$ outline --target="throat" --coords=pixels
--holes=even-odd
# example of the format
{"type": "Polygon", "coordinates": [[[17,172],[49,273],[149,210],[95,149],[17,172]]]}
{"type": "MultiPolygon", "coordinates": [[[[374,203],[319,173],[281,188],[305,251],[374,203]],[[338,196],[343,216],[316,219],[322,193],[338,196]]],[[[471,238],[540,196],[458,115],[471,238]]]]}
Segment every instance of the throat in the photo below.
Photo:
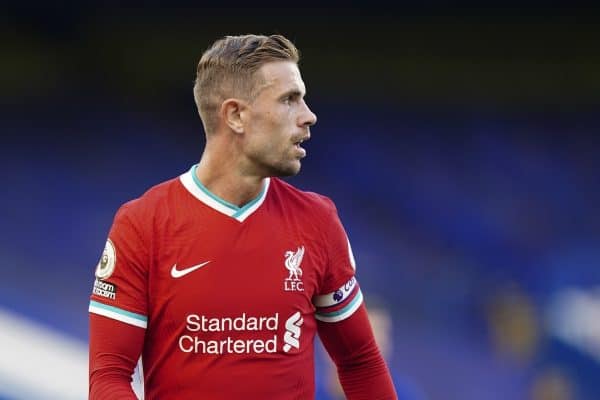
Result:
{"type": "Polygon", "coordinates": [[[262,192],[265,184],[261,182],[257,185],[252,186],[236,185],[234,184],[225,186],[214,192],[217,196],[230,203],[240,208],[244,207],[255,200],[262,192]]]}
{"type": "Polygon", "coordinates": [[[241,208],[253,202],[262,195],[266,187],[267,182],[267,178],[259,178],[222,176],[204,176],[198,168],[193,171],[194,179],[198,185],[210,195],[214,197],[221,202],[236,208],[241,208]]]}

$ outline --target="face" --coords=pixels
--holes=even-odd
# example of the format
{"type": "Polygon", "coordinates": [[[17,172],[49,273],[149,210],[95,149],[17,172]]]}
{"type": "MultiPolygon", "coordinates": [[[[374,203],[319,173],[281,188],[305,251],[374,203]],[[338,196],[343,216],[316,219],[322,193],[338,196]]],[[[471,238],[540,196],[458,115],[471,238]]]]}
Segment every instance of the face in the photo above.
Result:
{"type": "Polygon", "coordinates": [[[241,114],[244,129],[243,144],[247,172],[263,176],[290,176],[298,173],[301,166],[301,159],[306,156],[306,151],[300,144],[310,138],[310,127],[316,123],[316,116],[308,107],[304,100],[306,90],[296,63],[285,61],[266,63],[256,73],[262,75],[264,81],[258,83],[258,93],[241,114]]]}

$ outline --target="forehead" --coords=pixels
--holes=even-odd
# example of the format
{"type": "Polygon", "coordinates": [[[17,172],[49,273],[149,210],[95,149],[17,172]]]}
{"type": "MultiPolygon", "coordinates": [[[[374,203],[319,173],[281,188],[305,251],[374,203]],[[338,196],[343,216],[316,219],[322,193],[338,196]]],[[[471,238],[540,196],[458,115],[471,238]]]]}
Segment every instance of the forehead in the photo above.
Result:
{"type": "Polygon", "coordinates": [[[261,92],[277,93],[289,91],[298,91],[305,94],[305,86],[298,67],[296,63],[289,61],[278,61],[265,64],[257,71],[263,77],[262,81],[259,85],[258,91],[261,92]]]}

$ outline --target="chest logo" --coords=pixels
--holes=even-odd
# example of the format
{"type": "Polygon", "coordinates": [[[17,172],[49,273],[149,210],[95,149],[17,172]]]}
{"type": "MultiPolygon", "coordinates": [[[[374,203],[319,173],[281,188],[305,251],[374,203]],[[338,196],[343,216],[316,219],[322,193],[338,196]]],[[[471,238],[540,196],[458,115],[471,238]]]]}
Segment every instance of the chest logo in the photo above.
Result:
{"type": "Polygon", "coordinates": [[[285,267],[289,272],[288,276],[284,281],[284,291],[304,291],[303,282],[301,279],[303,272],[300,266],[302,262],[305,250],[303,246],[299,246],[296,251],[286,251],[284,255],[285,259],[284,263],[285,267]]]}
{"type": "Polygon", "coordinates": [[[195,265],[187,268],[181,269],[177,269],[177,264],[174,264],[171,270],[171,276],[174,278],[179,278],[184,276],[196,270],[201,268],[207,264],[211,261],[207,261],[200,264],[195,265]]]}

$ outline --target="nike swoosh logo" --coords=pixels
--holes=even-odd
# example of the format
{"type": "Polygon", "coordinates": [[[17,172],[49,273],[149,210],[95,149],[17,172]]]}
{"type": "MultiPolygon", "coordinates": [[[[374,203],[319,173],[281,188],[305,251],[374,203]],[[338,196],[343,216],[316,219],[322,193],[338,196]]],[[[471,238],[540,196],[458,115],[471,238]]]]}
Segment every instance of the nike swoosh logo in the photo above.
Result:
{"type": "Polygon", "coordinates": [[[171,276],[174,278],[179,278],[184,276],[202,267],[211,262],[212,261],[206,261],[206,262],[189,267],[184,269],[178,270],[177,268],[177,264],[174,264],[171,270],[171,276]]]}

